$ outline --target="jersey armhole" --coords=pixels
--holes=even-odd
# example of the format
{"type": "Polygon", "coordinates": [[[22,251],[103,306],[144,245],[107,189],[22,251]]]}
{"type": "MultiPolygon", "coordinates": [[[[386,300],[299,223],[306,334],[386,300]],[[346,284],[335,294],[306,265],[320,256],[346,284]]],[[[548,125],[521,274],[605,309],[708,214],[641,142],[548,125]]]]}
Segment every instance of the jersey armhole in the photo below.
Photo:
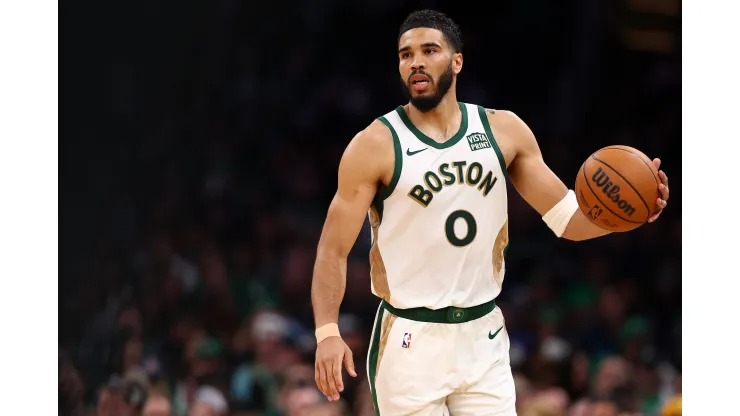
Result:
{"type": "Polygon", "coordinates": [[[510,182],[508,171],[506,165],[505,159],[500,149],[492,132],[488,118],[485,110],[482,106],[478,106],[478,110],[480,119],[485,131],[486,135],[490,138],[492,146],[496,154],[500,164],[503,173],[505,177],[507,182],[510,182]]]}
{"type": "Polygon", "coordinates": [[[385,117],[379,117],[378,120],[382,122],[390,131],[393,139],[394,153],[394,168],[392,177],[388,187],[381,183],[374,199],[374,203],[376,201],[381,202],[389,197],[395,189],[399,180],[401,174],[403,162],[403,158],[400,141],[396,131],[385,117]]]}

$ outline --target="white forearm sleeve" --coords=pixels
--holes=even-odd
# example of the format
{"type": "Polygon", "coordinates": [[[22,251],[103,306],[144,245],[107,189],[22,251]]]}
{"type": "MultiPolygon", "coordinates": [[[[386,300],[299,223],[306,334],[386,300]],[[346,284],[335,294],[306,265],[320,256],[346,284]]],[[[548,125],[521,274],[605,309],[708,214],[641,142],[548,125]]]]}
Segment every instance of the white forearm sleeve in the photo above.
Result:
{"type": "Polygon", "coordinates": [[[564,232],[571,218],[579,208],[576,196],[573,190],[569,190],[565,197],[547,212],[542,218],[543,220],[554,233],[560,238],[564,232]]]}

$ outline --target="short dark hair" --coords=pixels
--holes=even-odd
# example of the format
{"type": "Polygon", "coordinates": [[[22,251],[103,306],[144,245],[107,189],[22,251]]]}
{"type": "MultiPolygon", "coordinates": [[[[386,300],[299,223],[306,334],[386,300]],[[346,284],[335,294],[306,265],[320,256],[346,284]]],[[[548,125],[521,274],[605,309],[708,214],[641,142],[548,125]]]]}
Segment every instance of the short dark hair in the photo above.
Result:
{"type": "Polygon", "coordinates": [[[447,42],[456,53],[462,52],[462,36],[459,26],[450,18],[441,12],[433,10],[426,9],[412,12],[401,25],[399,33],[399,41],[402,34],[409,30],[416,28],[429,28],[438,30],[442,32],[447,42]]]}

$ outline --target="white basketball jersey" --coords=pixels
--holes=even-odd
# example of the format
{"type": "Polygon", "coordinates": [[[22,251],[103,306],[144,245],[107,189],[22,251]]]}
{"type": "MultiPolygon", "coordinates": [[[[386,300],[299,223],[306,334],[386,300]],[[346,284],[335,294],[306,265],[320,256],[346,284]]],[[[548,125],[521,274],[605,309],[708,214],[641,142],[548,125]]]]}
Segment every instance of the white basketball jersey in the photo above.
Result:
{"type": "Polygon", "coordinates": [[[508,226],[506,182],[508,177],[503,156],[493,137],[484,108],[471,104],[459,103],[463,118],[459,131],[445,143],[439,143],[426,136],[413,125],[402,106],[378,119],[392,131],[395,151],[395,171],[388,187],[380,186],[369,212],[372,235],[370,262],[373,293],[398,308],[423,307],[437,309],[450,306],[471,307],[494,299],[500,293],[505,272],[504,251],[508,244],[508,226]]]}

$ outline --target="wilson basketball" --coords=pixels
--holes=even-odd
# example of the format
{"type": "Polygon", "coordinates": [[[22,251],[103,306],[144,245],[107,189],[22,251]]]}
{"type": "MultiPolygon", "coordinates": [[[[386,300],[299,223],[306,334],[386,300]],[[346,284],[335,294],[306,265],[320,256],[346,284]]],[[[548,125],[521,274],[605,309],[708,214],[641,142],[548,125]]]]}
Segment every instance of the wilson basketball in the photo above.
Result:
{"type": "Polygon", "coordinates": [[[640,151],[631,147],[615,145],[603,148],[589,156],[579,170],[575,186],[575,191],[580,209],[594,224],[609,231],[622,232],[636,229],[646,222],[657,210],[657,200],[660,196],[659,187],[660,181],[657,170],[650,159],[640,151]]]}

